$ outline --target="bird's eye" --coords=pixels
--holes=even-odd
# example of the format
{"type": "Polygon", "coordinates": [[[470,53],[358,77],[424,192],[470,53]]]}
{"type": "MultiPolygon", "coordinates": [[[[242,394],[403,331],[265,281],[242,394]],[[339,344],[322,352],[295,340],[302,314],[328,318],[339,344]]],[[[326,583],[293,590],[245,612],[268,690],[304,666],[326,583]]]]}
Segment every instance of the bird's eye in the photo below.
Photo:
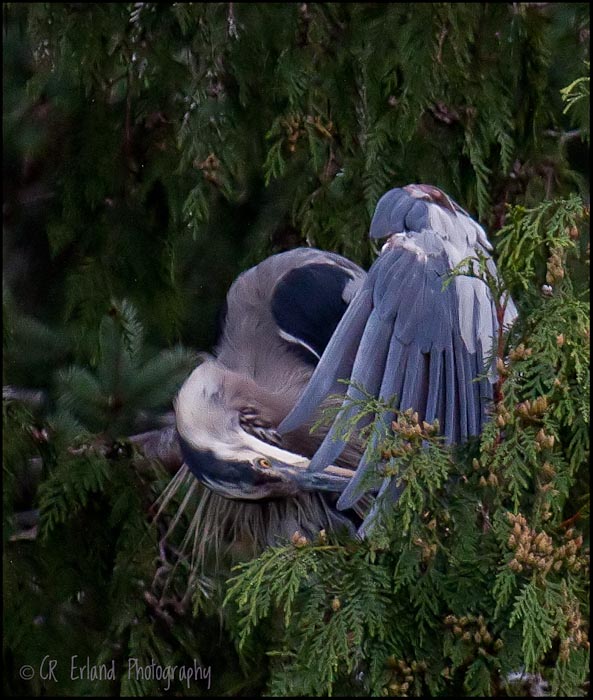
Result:
{"type": "Polygon", "coordinates": [[[263,458],[261,458],[257,460],[258,465],[264,468],[271,468],[271,464],[268,459],[263,458]]]}

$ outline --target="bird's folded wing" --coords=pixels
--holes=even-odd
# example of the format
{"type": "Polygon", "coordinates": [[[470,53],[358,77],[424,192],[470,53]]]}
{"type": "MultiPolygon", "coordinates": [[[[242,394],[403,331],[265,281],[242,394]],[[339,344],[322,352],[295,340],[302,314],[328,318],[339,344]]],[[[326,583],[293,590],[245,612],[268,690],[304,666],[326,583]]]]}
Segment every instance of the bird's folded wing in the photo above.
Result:
{"type": "Polygon", "coordinates": [[[286,272],[276,285],[271,301],[271,311],[278,328],[279,333],[284,340],[305,350],[304,359],[316,363],[321,356],[352,298],[360,286],[364,277],[364,272],[339,256],[332,256],[319,254],[306,264],[296,266],[286,272]]]}
{"type": "MultiPolygon", "coordinates": [[[[449,442],[460,442],[480,432],[492,394],[492,383],[485,375],[484,363],[491,346],[495,328],[494,308],[485,284],[477,278],[458,276],[445,285],[453,267],[440,237],[432,229],[393,238],[369,271],[366,281],[336,329],[307,387],[295,407],[278,428],[280,433],[290,432],[316,415],[323,400],[339,386],[338,379],[348,380],[342,407],[311,463],[311,470],[320,470],[334,461],[344,450],[343,425],[357,414],[350,399],[361,399],[365,393],[392,403],[393,409],[417,411],[421,420],[432,422],[438,418],[441,432],[449,442]]],[[[377,466],[369,459],[375,452],[381,431],[377,431],[359,463],[355,476],[340,498],[339,507],[351,507],[371,485],[378,485],[380,477],[371,471],[377,466]]],[[[389,410],[377,418],[385,430],[389,429],[395,411],[389,410]]]]}

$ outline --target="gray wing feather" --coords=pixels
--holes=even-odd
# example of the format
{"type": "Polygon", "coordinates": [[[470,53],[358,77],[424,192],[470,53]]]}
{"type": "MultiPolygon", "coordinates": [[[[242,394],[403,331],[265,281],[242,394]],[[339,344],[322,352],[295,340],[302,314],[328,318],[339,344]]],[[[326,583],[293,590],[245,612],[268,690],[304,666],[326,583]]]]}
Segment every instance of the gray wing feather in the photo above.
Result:
{"type": "Polygon", "coordinates": [[[466,363],[468,354],[466,349],[462,345],[462,341],[460,337],[453,337],[455,370],[454,370],[457,386],[457,395],[459,404],[458,417],[458,423],[459,439],[464,440],[469,436],[468,416],[468,412],[470,408],[468,397],[471,396],[471,377],[466,377],[466,363]]]}
{"type": "Polygon", "coordinates": [[[334,421],[313,459],[309,468],[315,471],[322,470],[339,456],[346,443],[340,436],[340,426],[352,417],[357,408],[349,402],[353,399],[364,398],[357,385],[364,387],[365,391],[373,395],[378,394],[385,372],[385,363],[389,347],[389,343],[392,333],[392,324],[383,321],[374,310],[369,317],[363,335],[361,339],[351,373],[351,377],[356,377],[356,384],[350,384],[347,389],[344,407],[334,421]],[[369,363],[369,357],[373,357],[373,361],[369,363]]]}
{"type": "Polygon", "coordinates": [[[397,336],[393,335],[390,342],[389,352],[386,363],[385,372],[380,392],[380,399],[389,400],[393,397],[401,395],[401,390],[403,385],[406,363],[406,349],[397,336]]]}
{"type": "Polygon", "coordinates": [[[442,425],[444,422],[444,399],[445,395],[444,388],[444,355],[442,351],[435,351],[430,354],[430,361],[429,374],[430,380],[427,400],[425,421],[432,423],[437,419],[442,425]]]}
{"type": "Polygon", "coordinates": [[[454,353],[452,348],[449,348],[444,351],[445,357],[445,421],[441,429],[446,437],[452,442],[456,440],[458,435],[457,425],[459,421],[459,412],[457,394],[457,386],[455,372],[454,353]]]}
{"type": "MultiPolygon", "coordinates": [[[[377,488],[383,478],[372,470],[373,462],[376,458],[376,451],[379,444],[386,434],[395,415],[395,411],[388,411],[378,418],[376,429],[373,434],[356,471],[348,486],[341,495],[337,503],[340,509],[350,508],[370,489],[377,488]]],[[[389,402],[401,394],[404,382],[407,359],[407,349],[394,334],[391,339],[383,380],[379,394],[380,399],[389,402]]],[[[397,403],[394,399],[394,408],[397,403]]]]}

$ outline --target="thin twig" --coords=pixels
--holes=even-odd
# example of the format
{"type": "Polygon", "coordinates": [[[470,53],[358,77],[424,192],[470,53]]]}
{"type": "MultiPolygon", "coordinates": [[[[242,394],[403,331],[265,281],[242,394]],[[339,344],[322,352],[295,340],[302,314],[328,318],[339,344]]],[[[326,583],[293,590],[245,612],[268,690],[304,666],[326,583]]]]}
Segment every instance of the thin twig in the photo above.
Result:
{"type": "Polygon", "coordinates": [[[582,138],[583,134],[582,130],[578,129],[571,130],[567,131],[560,131],[549,129],[544,131],[544,135],[559,139],[561,143],[565,143],[573,140],[582,138]]]}

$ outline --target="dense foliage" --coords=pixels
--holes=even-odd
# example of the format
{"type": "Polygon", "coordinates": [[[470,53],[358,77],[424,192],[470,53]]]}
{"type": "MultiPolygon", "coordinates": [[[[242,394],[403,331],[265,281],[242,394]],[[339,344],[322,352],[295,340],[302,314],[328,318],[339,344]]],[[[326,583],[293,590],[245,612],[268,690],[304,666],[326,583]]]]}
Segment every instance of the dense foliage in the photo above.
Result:
{"type": "Polygon", "coordinates": [[[586,694],[588,686],[589,460],[588,152],[589,138],[589,5],[573,3],[353,3],[172,3],[5,3],[4,12],[4,440],[4,690],[10,695],[290,694],[431,695],[586,694]],[[486,226],[495,245],[499,269],[519,308],[520,320],[498,343],[499,382],[492,420],[480,440],[455,450],[444,446],[433,429],[402,413],[379,449],[389,475],[406,485],[397,509],[382,513],[366,541],[353,541],[328,532],[311,542],[300,536],[255,553],[246,530],[227,553],[200,548],[199,557],[177,557],[192,529],[191,499],[204,524],[225,510],[198,487],[176,494],[155,524],[155,502],[171,478],[164,464],[140,456],[130,437],[165,424],[176,389],[197,360],[193,350],[212,346],[217,312],[234,275],[272,252],[307,244],[345,254],[365,266],[375,257],[366,233],[374,206],[385,189],[411,182],[428,182],[443,188],[486,226]],[[210,668],[208,680],[138,678],[128,672],[130,658],[144,665],[210,668]],[[74,655],[78,664],[116,669],[113,677],[95,679],[71,670],[74,655]],[[57,661],[55,680],[40,671],[47,656],[57,661]]]}

